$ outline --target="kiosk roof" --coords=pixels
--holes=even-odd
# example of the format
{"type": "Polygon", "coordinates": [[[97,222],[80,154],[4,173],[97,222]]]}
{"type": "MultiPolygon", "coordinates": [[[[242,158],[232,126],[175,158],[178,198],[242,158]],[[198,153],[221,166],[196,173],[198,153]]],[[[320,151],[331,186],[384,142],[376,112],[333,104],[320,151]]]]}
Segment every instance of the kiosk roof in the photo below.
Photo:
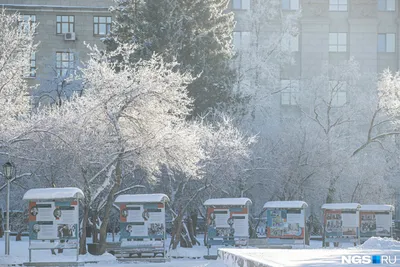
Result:
{"type": "Polygon", "coordinates": [[[362,205],[360,209],[360,211],[394,211],[394,206],[390,205],[362,205]]]}
{"type": "Polygon", "coordinates": [[[252,204],[252,201],[248,198],[217,198],[215,199],[209,199],[205,201],[203,205],[206,206],[230,206],[228,205],[235,206],[244,206],[248,204],[252,204]]]}
{"type": "Polygon", "coordinates": [[[116,198],[115,203],[162,203],[170,201],[167,195],[163,194],[128,194],[124,195],[120,195],[116,198]]]}
{"type": "Polygon", "coordinates": [[[323,204],[321,208],[321,209],[336,210],[356,210],[361,208],[361,205],[357,203],[329,203],[327,204],[323,204]]]}
{"type": "Polygon", "coordinates": [[[31,189],[26,192],[23,197],[23,200],[40,200],[61,199],[80,199],[84,198],[84,196],[83,192],[79,188],[71,187],[66,187],[62,188],[41,188],[31,189]]]}
{"type": "Polygon", "coordinates": [[[266,202],[264,205],[264,209],[268,209],[285,208],[293,208],[302,209],[308,207],[308,205],[306,202],[300,201],[269,201],[271,202],[266,202]]]}

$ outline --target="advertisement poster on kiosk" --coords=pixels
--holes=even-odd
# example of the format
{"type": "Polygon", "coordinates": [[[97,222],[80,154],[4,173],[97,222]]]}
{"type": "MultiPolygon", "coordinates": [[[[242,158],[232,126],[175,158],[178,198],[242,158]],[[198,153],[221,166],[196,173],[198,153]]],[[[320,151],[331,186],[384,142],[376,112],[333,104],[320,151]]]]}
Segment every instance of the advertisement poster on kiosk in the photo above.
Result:
{"type": "Polygon", "coordinates": [[[124,238],[145,237],[163,237],[165,230],[165,208],[163,203],[156,204],[137,204],[133,205],[127,204],[121,204],[121,223],[121,234],[124,238]]]}
{"type": "Polygon", "coordinates": [[[374,236],[387,237],[391,237],[391,228],[392,220],[391,222],[392,215],[388,212],[366,212],[362,211],[360,214],[361,223],[360,224],[360,228],[361,236],[370,237],[374,236]]]}
{"type": "Polygon", "coordinates": [[[325,210],[325,227],[326,237],[333,238],[339,238],[352,239],[357,238],[358,219],[355,211],[328,210],[325,210]]]}
{"type": "Polygon", "coordinates": [[[299,209],[268,209],[267,212],[267,238],[291,238],[304,239],[304,211],[299,209]]]}
{"type": "Polygon", "coordinates": [[[78,238],[78,227],[77,223],[79,220],[79,215],[78,206],[76,201],[58,202],[35,202],[31,201],[29,204],[29,229],[30,239],[35,240],[54,240],[59,239],[63,240],[76,239],[78,238]]]}

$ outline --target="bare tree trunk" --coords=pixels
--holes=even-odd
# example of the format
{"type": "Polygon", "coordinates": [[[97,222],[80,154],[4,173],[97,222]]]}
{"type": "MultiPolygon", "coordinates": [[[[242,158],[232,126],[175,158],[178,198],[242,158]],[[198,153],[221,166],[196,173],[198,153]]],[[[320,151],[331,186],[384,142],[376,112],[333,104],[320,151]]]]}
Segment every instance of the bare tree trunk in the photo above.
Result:
{"type": "Polygon", "coordinates": [[[173,237],[172,249],[176,249],[181,240],[182,227],[182,223],[183,215],[181,212],[182,212],[181,210],[178,214],[178,215],[174,222],[175,233],[173,237]]]}
{"type": "Polygon", "coordinates": [[[82,229],[80,238],[79,243],[79,254],[84,256],[87,252],[87,238],[86,240],[87,232],[87,228],[88,224],[90,207],[91,197],[90,188],[88,180],[86,174],[87,176],[87,170],[84,168],[81,169],[82,172],[82,176],[84,180],[84,203],[83,207],[84,211],[83,214],[82,229]]]}
{"type": "MultiPolygon", "coordinates": [[[[192,246],[197,245],[195,244],[200,245],[200,244],[197,240],[195,236],[195,231],[194,224],[192,218],[188,218],[188,220],[186,221],[188,221],[187,225],[188,233],[191,243],[192,246]]],[[[197,216],[196,217],[197,219],[197,216]]]]}
{"type": "Polygon", "coordinates": [[[84,211],[82,225],[82,230],[80,240],[80,249],[79,253],[84,256],[87,252],[86,239],[86,229],[88,224],[89,212],[89,206],[87,203],[84,207],[84,211]]]}
{"type": "Polygon", "coordinates": [[[112,242],[115,242],[115,236],[116,228],[116,224],[117,223],[113,222],[112,233],[112,242]]]}
{"type": "Polygon", "coordinates": [[[192,248],[193,247],[190,239],[186,230],[185,231],[185,226],[186,226],[185,222],[182,222],[182,229],[183,231],[181,233],[181,247],[190,248],[192,248]]]}
{"type": "Polygon", "coordinates": [[[198,218],[197,210],[195,210],[191,212],[191,216],[190,216],[192,223],[193,235],[196,236],[197,236],[197,216],[198,218]]]}
{"type": "Polygon", "coordinates": [[[3,223],[3,211],[4,210],[0,209],[0,238],[2,238],[4,234],[3,223]]]}
{"type": "Polygon", "coordinates": [[[16,236],[16,241],[21,241],[22,239],[22,230],[20,230],[16,236]]]}
{"type": "Polygon", "coordinates": [[[336,190],[335,188],[335,184],[331,179],[330,185],[328,189],[328,195],[327,193],[326,203],[332,203],[334,202],[334,198],[336,190]]]}
{"type": "Polygon", "coordinates": [[[93,243],[98,243],[99,239],[98,241],[98,235],[97,222],[99,221],[98,218],[97,211],[93,214],[92,219],[93,226],[92,233],[92,239],[93,243]]]}
{"type": "Polygon", "coordinates": [[[119,189],[121,182],[122,173],[121,166],[121,159],[120,156],[117,160],[117,162],[115,170],[115,182],[108,196],[107,201],[105,207],[103,220],[100,229],[100,244],[103,251],[101,252],[105,252],[105,247],[107,236],[107,229],[114,200],[114,196],[118,189],[119,189]]]}
{"type": "Polygon", "coordinates": [[[197,190],[195,194],[190,198],[180,210],[174,224],[176,231],[174,235],[172,236],[173,242],[171,241],[172,245],[172,249],[176,249],[179,243],[184,244],[181,242],[185,242],[189,244],[186,246],[192,247],[193,242],[191,240],[189,232],[188,228],[183,227],[183,223],[182,222],[184,215],[186,211],[189,207],[192,202],[197,198],[200,193],[209,187],[209,184],[206,184],[205,186],[197,190]],[[181,237],[185,234],[187,236],[183,236],[184,238],[181,237]]]}

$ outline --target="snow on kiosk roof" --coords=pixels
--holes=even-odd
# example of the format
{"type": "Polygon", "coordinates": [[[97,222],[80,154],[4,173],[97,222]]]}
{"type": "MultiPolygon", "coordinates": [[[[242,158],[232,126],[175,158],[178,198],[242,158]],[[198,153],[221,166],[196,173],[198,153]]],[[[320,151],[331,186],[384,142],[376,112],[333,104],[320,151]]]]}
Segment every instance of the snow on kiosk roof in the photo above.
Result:
{"type": "Polygon", "coordinates": [[[306,202],[300,201],[271,201],[265,203],[263,208],[266,209],[272,209],[287,208],[302,209],[308,207],[308,205],[306,202]]]}
{"type": "Polygon", "coordinates": [[[360,209],[360,211],[394,211],[394,206],[390,205],[362,205],[360,209]]]}
{"type": "Polygon", "coordinates": [[[357,203],[330,203],[328,204],[323,204],[321,208],[321,209],[332,210],[357,210],[361,208],[361,205],[357,203]]]}
{"type": "Polygon", "coordinates": [[[164,203],[170,201],[170,200],[167,195],[163,194],[127,194],[125,195],[121,195],[117,197],[114,203],[164,203]]]}
{"type": "Polygon", "coordinates": [[[23,197],[23,200],[40,200],[61,199],[80,199],[84,198],[84,196],[83,192],[79,188],[71,187],[66,187],[62,188],[41,188],[31,189],[26,192],[23,197]]]}
{"type": "Polygon", "coordinates": [[[214,199],[209,199],[205,201],[203,205],[206,206],[230,206],[228,205],[235,206],[243,206],[252,204],[252,201],[248,198],[218,198],[214,199]]]}

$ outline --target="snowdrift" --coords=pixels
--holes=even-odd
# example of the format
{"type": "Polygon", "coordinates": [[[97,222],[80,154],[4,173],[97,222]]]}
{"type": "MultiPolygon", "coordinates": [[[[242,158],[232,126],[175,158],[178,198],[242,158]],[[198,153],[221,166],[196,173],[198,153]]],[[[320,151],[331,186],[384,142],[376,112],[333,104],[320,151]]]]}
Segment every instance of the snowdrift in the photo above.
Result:
{"type": "Polygon", "coordinates": [[[371,237],[365,242],[361,245],[357,247],[363,249],[368,249],[387,250],[400,250],[400,242],[395,240],[391,238],[371,237]]]}

